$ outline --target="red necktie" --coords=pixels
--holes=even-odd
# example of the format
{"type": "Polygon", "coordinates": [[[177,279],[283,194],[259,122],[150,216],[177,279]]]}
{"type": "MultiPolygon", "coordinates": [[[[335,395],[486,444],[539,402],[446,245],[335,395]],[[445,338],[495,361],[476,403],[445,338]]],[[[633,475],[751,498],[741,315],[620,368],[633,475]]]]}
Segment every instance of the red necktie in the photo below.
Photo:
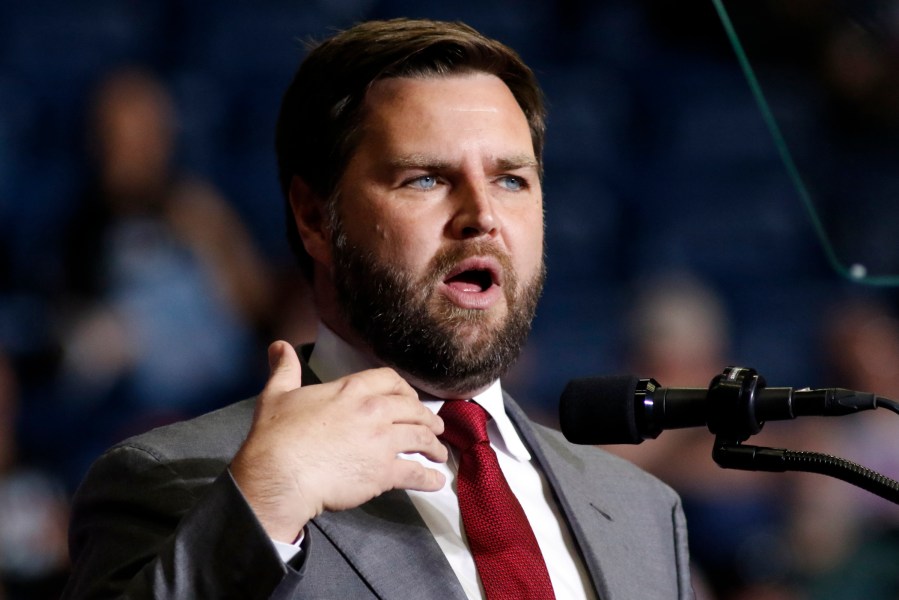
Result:
{"type": "Polygon", "coordinates": [[[445,420],[445,431],[441,438],[459,451],[459,468],[457,476],[457,489],[461,516],[472,554],[488,600],[554,599],[554,595],[547,568],[533,532],[523,510],[502,473],[487,435],[487,412],[474,402],[452,400],[444,403],[438,414],[445,420]]]}

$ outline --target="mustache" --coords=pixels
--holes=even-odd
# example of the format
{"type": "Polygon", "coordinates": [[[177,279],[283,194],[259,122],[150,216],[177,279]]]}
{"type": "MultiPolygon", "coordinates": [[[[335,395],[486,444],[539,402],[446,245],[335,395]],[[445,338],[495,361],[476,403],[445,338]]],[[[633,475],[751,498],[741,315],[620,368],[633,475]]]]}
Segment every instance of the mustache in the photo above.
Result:
{"type": "Polygon", "coordinates": [[[428,271],[432,275],[428,278],[433,282],[442,281],[455,266],[464,260],[474,257],[490,257],[496,260],[505,274],[511,276],[515,281],[515,274],[510,255],[495,242],[482,240],[474,240],[460,244],[455,244],[448,246],[437,252],[431,260],[428,271]]]}

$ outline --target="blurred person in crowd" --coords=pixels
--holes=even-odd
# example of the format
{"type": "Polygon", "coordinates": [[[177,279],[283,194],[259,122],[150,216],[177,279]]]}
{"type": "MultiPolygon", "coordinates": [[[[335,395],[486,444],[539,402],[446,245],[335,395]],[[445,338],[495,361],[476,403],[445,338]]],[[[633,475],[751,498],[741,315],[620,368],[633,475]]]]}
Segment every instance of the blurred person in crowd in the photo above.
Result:
{"type": "MultiPolygon", "coordinates": [[[[808,597],[817,600],[892,600],[899,596],[899,507],[882,498],[838,480],[802,474],[798,479],[793,525],[794,554],[799,558],[798,573],[808,591],[808,597]]],[[[895,400],[899,398],[899,316],[888,301],[889,295],[878,295],[856,296],[836,302],[823,321],[822,345],[831,379],[827,385],[869,392],[895,400]]],[[[803,423],[803,445],[807,448],[848,459],[899,481],[899,420],[894,413],[881,409],[838,419],[803,423]]]]}
{"type": "MultiPolygon", "coordinates": [[[[63,258],[63,285],[57,304],[64,357],[61,378],[63,403],[93,429],[93,439],[103,447],[146,424],[182,418],[216,406],[224,395],[257,383],[254,356],[257,331],[267,323],[271,299],[271,285],[266,266],[241,221],[212,185],[179,169],[175,159],[176,115],[171,96],[160,80],[137,68],[112,72],[98,88],[91,111],[90,143],[93,175],[67,231],[63,258]]],[[[101,448],[91,447],[85,458],[92,459],[101,448]]]]}
{"type": "Polygon", "coordinates": [[[17,432],[18,386],[12,366],[0,347],[0,598],[7,600],[35,600],[58,597],[68,574],[68,558],[66,544],[66,527],[68,520],[68,501],[63,484],[47,472],[21,463],[17,448],[17,432]]]}
{"type": "MultiPolygon", "coordinates": [[[[714,437],[705,427],[664,431],[656,440],[648,440],[637,446],[608,446],[612,451],[631,460],[668,483],[681,494],[690,527],[690,547],[695,566],[699,571],[695,581],[704,581],[706,590],[697,585],[697,597],[722,600],[748,599],[785,600],[794,597],[784,584],[786,540],[783,531],[784,516],[781,492],[784,479],[767,474],[722,469],[712,459],[714,437]]],[[[664,387],[706,388],[725,367],[733,365],[729,317],[723,300],[713,288],[695,276],[684,271],[657,276],[651,290],[641,287],[627,321],[629,370],[640,377],[652,377],[664,387]]],[[[765,435],[759,435],[751,442],[765,445],[765,435]]]]}

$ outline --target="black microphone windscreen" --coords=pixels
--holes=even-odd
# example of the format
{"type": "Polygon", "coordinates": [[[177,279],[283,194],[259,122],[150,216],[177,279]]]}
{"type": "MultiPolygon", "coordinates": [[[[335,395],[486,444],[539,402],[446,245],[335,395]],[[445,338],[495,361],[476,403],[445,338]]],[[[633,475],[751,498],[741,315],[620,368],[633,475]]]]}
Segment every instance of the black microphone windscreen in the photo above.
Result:
{"type": "Polygon", "coordinates": [[[561,431],[568,440],[577,444],[640,444],[644,439],[639,430],[636,421],[635,395],[639,379],[634,376],[610,376],[579,379],[573,380],[568,383],[560,398],[559,412],[561,431]]]}

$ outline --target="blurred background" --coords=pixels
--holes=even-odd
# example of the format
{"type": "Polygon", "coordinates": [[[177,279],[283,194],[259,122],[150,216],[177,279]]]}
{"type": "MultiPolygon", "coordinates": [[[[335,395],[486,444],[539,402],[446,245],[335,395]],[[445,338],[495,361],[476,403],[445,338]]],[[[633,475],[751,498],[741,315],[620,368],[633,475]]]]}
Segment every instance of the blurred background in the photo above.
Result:
{"type": "MultiPolygon", "coordinates": [[[[549,279],[528,348],[505,384],[535,418],[553,425],[560,391],[571,377],[631,372],[671,386],[703,387],[728,364],[755,367],[772,386],[841,386],[899,399],[899,295],[891,284],[899,266],[899,1],[773,0],[725,3],[786,143],[781,148],[772,137],[711,1],[590,0],[263,0],[253,3],[198,0],[4,0],[0,7],[0,598],[53,598],[67,573],[65,540],[68,500],[90,463],[104,448],[129,435],[256,394],[266,377],[265,346],[277,336],[298,343],[310,340],[314,319],[306,290],[288,252],[273,152],[273,129],[281,94],[305,51],[305,42],[364,19],[403,16],[462,20],[516,48],[539,75],[549,103],[545,185],[549,279]]],[[[711,462],[712,435],[703,430],[671,432],[636,447],[608,447],[662,477],[684,496],[699,599],[899,599],[899,513],[892,504],[834,480],[814,476],[723,471],[711,462]]],[[[837,420],[809,419],[769,425],[750,443],[833,453],[899,478],[899,421],[877,411],[837,420]]]]}

